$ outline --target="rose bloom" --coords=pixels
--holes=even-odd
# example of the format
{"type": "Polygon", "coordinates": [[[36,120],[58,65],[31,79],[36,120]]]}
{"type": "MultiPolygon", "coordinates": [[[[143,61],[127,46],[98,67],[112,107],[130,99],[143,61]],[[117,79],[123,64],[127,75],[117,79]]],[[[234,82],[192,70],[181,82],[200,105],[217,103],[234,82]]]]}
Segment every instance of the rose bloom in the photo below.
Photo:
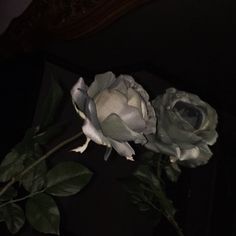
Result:
{"type": "Polygon", "coordinates": [[[146,91],[129,75],[120,75],[117,79],[111,71],[106,73],[96,75],[93,83],[88,88],[82,77],[81,77],[71,90],[72,101],[77,112],[84,120],[84,123],[82,129],[87,138],[86,144],[73,150],[77,152],[82,152],[86,149],[89,142],[91,140],[98,144],[107,146],[108,148],[104,158],[108,158],[113,147],[121,156],[125,157],[131,161],[135,152],[128,142],[131,141],[144,145],[147,141],[145,135],[155,133],[156,127],[156,121],[155,112],[149,101],[149,97],[146,91]]]}
{"type": "Polygon", "coordinates": [[[217,119],[217,113],[210,105],[203,101],[196,95],[182,91],[179,91],[174,88],[169,88],[164,95],[159,96],[152,102],[157,116],[157,130],[155,135],[148,135],[149,142],[145,146],[153,151],[165,154],[169,156],[171,162],[191,167],[195,167],[201,165],[206,164],[212,155],[208,145],[213,145],[216,141],[218,135],[216,131],[217,119]]]}

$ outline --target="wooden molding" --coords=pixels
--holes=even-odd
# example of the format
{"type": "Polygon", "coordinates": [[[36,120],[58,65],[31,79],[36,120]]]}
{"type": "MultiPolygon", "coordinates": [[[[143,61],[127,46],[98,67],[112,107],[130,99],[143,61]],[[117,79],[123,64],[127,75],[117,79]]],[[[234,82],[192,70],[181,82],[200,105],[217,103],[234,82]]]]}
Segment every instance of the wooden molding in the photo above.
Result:
{"type": "Polygon", "coordinates": [[[131,10],[152,0],[69,0],[33,0],[31,4],[21,16],[12,21],[12,22],[4,34],[0,38],[0,53],[6,57],[17,55],[19,53],[27,53],[41,48],[46,44],[54,40],[73,40],[97,31],[112,23],[114,20],[127,13],[131,10]]]}

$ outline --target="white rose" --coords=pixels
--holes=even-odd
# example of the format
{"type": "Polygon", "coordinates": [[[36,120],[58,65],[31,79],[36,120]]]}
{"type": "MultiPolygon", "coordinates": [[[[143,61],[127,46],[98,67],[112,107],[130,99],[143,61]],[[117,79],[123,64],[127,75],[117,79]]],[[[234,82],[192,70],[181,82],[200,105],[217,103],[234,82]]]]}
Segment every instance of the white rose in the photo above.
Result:
{"type": "Polygon", "coordinates": [[[172,163],[176,163],[190,167],[194,167],[206,164],[213,154],[207,145],[212,145],[216,142],[218,135],[216,129],[218,119],[215,109],[205,102],[200,99],[197,95],[189,93],[183,91],[179,91],[174,88],[168,88],[166,93],[156,98],[152,103],[154,107],[158,121],[157,124],[157,131],[155,135],[148,136],[149,141],[145,146],[153,151],[163,153],[169,156],[172,163]]]}
{"type": "Polygon", "coordinates": [[[94,81],[88,88],[81,77],[71,90],[72,100],[77,113],[84,119],[84,123],[82,129],[87,138],[86,143],[82,146],[75,149],[73,151],[82,152],[86,149],[89,142],[91,140],[98,144],[104,145],[108,147],[105,157],[107,159],[113,147],[121,156],[127,157],[126,158],[133,161],[134,149],[127,142],[132,141],[136,143],[144,144],[147,142],[145,135],[155,133],[156,127],[156,119],[154,110],[149,101],[149,97],[146,91],[129,75],[120,75],[117,79],[111,71],[106,73],[96,75],[94,81]]]}

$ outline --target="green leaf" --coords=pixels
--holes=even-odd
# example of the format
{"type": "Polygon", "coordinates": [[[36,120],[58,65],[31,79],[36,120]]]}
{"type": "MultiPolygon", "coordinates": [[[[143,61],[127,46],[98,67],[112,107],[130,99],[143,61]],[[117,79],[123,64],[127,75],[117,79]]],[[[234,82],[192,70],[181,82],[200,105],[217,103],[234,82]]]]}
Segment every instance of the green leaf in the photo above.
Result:
{"type": "Polygon", "coordinates": [[[135,171],[135,176],[137,177],[146,184],[145,187],[147,188],[146,190],[151,192],[155,195],[156,201],[153,203],[158,202],[160,206],[160,207],[163,211],[168,213],[169,215],[174,216],[175,212],[175,210],[173,206],[172,201],[169,200],[164,191],[161,185],[161,183],[157,176],[153,174],[153,172],[146,166],[140,166],[136,172],[135,171]]]}
{"type": "Polygon", "coordinates": [[[39,108],[39,122],[40,130],[47,128],[47,127],[53,123],[57,110],[58,109],[63,97],[63,91],[62,89],[56,80],[54,79],[53,74],[51,71],[51,86],[50,90],[48,94],[42,102],[39,108]]]}
{"type": "Polygon", "coordinates": [[[2,195],[0,197],[0,202],[5,201],[11,200],[12,199],[17,196],[17,192],[15,188],[11,187],[9,188],[8,188],[6,192],[2,195]]]}
{"type": "Polygon", "coordinates": [[[30,157],[34,155],[34,147],[33,138],[35,131],[36,130],[32,128],[27,130],[25,135],[22,141],[15,146],[5,157],[2,162],[0,166],[0,181],[3,182],[9,181],[12,177],[14,177],[22,171],[23,171],[24,167],[24,162],[27,157],[30,157]]]}
{"type": "Polygon", "coordinates": [[[51,197],[46,194],[41,193],[27,200],[25,208],[26,210],[26,217],[29,222],[33,227],[35,229],[40,232],[48,234],[55,234],[59,235],[60,214],[57,206],[55,202],[52,197],[51,197]]]}
{"type": "Polygon", "coordinates": [[[136,204],[142,209],[143,202],[144,203],[148,203],[149,206],[153,206],[153,209],[159,209],[167,215],[173,217],[175,213],[175,210],[173,206],[172,201],[169,200],[164,191],[161,185],[161,180],[155,175],[150,167],[146,165],[140,165],[137,169],[133,175],[136,180],[135,181],[133,180],[129,185],[129,189],[128,191],[131,195],[134,200],[134,204],[136,199],[136,204]],[[137,201],[138,198],[141,201],[137,201]]]}
{"type": "Polygon", "coordinates": [[[10,180],[13,177],[22,171],[24,168],[23,162],[26,157],[26,155],[21,155],[14,149],[9,153],[8,153],[2,162],[0,168],[0,181],[2,182],[6,182],[10,180]]]}
{"type": "Polygon", "coordinates": [[[87,185],[90,180],[92,176],[92,174],[90,170],[82,165],[76,162],[75,162],[67,161],[69,162],[64,162],[59,164],[49,171],[47,175],[47,188],[46,192],[52,195],[57,196],[69,196],[77,193],[86,185],[87,185]]]}
{"type": "MultiPolygon", "coordinates": [[[[45,161],[43,161],[37,165],[24,175],[21,181],[22,183],[24,188],[29,192],[35,192],[40,190],[44,187],[46,178],[47,167],[45,161]]],[[[28,166],[35,162],[35,161],[36,160],[27,158],[25,165],[28,166]]]]}
{"type": "MultiPolygon", "coordinates": [[[[28,173],[25,174],[21,180],[21,184],[22,183],[24,188],[29,192],[34,192],[38,191],[42,189],[45,183],[46,173],[47,169],[46,162],[44,161],[42,161],[28,172],[28,173]]],[[[24,164],[25,168],[26,168],[32,164],[37,160],[43,155],[43,152],[41,148],[38,143],[35,143],[34,146],[33,156],[29,156],[25,159],[24,164]]]]}
{"type": "Polygon", "coordinates": [[[6,224],[9,231],[13,234],[17,233],[22,227],[23,226],[25,222],[25,218],[24,213],[20,206],[19,206],[15,204],[9,204],[1,208],[0,209],[0,221],[4,221],[6,224]]]}

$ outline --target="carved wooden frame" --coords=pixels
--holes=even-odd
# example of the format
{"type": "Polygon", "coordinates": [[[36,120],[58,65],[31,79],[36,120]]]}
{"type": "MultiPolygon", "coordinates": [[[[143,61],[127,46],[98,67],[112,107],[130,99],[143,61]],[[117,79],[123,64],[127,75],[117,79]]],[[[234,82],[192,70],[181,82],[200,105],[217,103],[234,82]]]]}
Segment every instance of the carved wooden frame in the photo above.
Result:
{"type": "Polygon", "coordinates": [[[144,4],[152,0],[69,0],[34,0],[21,16],[12,21],[12,22],[4,34],[0,38],[0,53],[8,57],[16,55],[23,52],[30,52],[40,48],[49,42],[55,40],[73,40],[97,31],[112,23],[116,19],[133,9],[144,4]]]}

